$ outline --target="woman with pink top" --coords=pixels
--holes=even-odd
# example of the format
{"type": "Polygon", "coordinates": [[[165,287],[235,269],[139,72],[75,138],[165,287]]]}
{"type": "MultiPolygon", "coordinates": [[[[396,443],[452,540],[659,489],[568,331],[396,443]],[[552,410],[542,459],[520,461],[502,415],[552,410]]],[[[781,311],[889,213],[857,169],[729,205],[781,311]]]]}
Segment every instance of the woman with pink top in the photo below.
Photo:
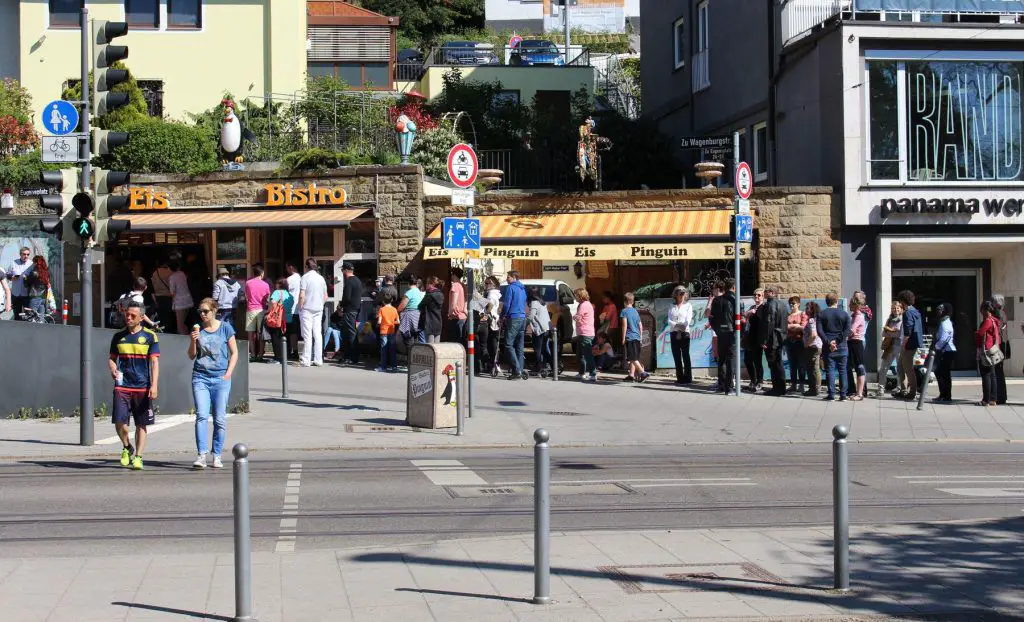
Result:
{"type": "Polygon", "coordinates": [[[585,380],[589,369],[589,380],[595,383],[597,379],[597,371],[592,348],[595,335],[594,308],[590,300],[589,294],[585,288],[578,288],[574,293],[579,304],[574,318],[577,340],[577,348],[579,359],[579,370],[578,377],[581,382],[585,380]]]}
{"type": "Polygon", "coordinates": [[[852,320],[851,331],[848,341],[850,357],[850,373],[856,375],[855,383],[851,383],[848,397],[853,401],[860,401],[864,398],[866,379],[865,352],[865,336],[867,325],[867,317],[864,311],[865,304],[856,296],[851,302],[851,316],[852,320]]]}

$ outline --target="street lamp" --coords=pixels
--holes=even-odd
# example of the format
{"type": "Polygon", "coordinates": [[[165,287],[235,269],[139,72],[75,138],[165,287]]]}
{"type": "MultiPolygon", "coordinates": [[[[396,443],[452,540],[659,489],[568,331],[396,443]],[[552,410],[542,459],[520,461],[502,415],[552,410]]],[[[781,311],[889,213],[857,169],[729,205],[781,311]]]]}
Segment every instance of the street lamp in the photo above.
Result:
{"type": "Polygon", "coordinates": [[[403,114],[397,118],[395,127],[397,148],[400,155],[402,164],[409,164],[409,160],[412,150],[413,143],[416,135],[416,123],[403,114]]]}

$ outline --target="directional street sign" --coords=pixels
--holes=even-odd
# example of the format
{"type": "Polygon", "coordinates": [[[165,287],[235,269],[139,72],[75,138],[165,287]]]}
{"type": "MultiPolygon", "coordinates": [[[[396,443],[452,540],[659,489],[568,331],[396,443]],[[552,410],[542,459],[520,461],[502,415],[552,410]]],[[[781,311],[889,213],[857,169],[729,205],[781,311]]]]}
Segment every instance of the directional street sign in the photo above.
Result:
{"type": "Polygon", "coordinates": [[[750,166],[745,162],[740,162],[736,169],[735,180],[735,188],[737,193],[741,199],[749,199],[752,193],[754,184],[752,172],[750,166]]]}
{"type": "Polygon", "coordinates": [[[681,140],[681,149],[708,149],[723,150],[732,148],[733,140],[731,135],[717,135],[715,136],[697,136],[683,137],[681,140]]]}
{"type": "Polygon", "coordinates": [[[51,136],[45,135],[41,137],[41,158],[43,162],[54,163],[75,162],[79,161],[79,138],[82,134],[73,134],[66,136],[51,136]]]}
{"type": "Polygon", "coordinates": [[[76,131],[79,121],[79,113],[76,107],[68,101],[62,100],[54,100],[47,104],[42,111],[41,118],[46,129],[52,134],[58,136],[66,136],[76,131]]]}
{"type": "Polygon", "coordinates": [[[748,215],[735,215],[735,221],[736,241],[742,243],[748,243],[752,241],[752,233],[753,229],[752,216],[748,215]]]}
{"type": "Polygon", "coordinates": [[[86,239],[93,237],[94,233],[94,227],[92,221],[85,218],[76,218],[73,222],[73,226],[76,234],[81,238],[86,239]]]}
{"type": "Polygon", "coordinates": [[[468,144],[460,144],[453,146],[448,155],[447,168],[450,180],[459,188],[471,188],[476,181],[478,170],[478,160],[475,151],[468,144]]]}
{"type": "Polygon", "coordinates": [[[481,235],[480,220],[476,218],[444,218],[442,224],[442,244],[444,249],[458,249],[479,250],[481,246],[481,235]]]}

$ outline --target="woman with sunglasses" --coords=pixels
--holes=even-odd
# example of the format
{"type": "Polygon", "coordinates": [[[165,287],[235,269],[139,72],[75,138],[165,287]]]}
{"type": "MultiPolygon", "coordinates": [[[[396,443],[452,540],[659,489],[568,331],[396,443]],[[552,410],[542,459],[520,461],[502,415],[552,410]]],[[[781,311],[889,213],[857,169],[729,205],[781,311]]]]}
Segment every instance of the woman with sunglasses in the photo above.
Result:
{"type": "Polygon", "coordinates": [[[231,325],[216,319],[217,303],[213,298],[204,298],[198,308],[201,324],[193,327],[188,353],[189,358],[195,361],[193,369],[192,384],[194,402],[196,413],[195,431],[198,456],[192,467],[203,470],[207,465],[207,438],[209,421],[212,408],[214,416],[213,436],[212,440],[213,468],[223,468],[221,454],[225,443],[226,429],[226,410],[231,387],[231,378],[238,356],[235,332],[231,325]]]}

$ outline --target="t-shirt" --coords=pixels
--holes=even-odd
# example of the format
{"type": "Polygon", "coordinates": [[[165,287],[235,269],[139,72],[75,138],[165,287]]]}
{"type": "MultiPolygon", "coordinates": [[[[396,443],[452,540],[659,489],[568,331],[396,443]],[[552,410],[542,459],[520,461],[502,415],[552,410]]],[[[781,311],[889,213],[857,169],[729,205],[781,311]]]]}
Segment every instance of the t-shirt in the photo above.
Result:
{"type": "Polygon", "coordinates": [[[287,318],[293,315],[296,301],[289,291],[285,290],[275,290],[269,299],[274,302],[281,302],[284,307],[284,313],[287,318]]]}
{"type": "Polygon", "coordinates": [[[151,385],[150,366],[149,359],[159,357],[159,342],[157,334],[151,330],[143,328],[133,333],[127,328],[116,333],[112,339],[109,352],[123,376],[122,382],[114,387],[116,391],[131,392],[143,392],[149,389],[151,385]]]}
{"type": "Polygon", "coordinates": [[[171,297],[170,284],[170,277],[172,273],[169,268],[158,268],[151,276],[152,287],[154,296],[161,297],[171,297]]]}
{"type": "Polygon", "coordinates": [[[620,314],[620,318],[626,320],[627,324],[625,337],[627,341],[641,341],[640,324],[640,315],[634,307],[625,307],[620,314]]]}
{"type": "Polygon", "coordinates": [[[169,280],[170,286],[170,290],[173,296],[172,307],[175,310],[187,309],[192,307],[194,303],[188,285],[187,275],[181,270],[172,273],[169,280]]]}
{"type": "Polygon", "coordinates": [[[245,287],[246,307],[248,312],[260,311],[264,309],[266,305],[266,301],[271,292],[269,283],[261,278],[253,278],[245,282],[245,287]]]}
{"type": "Polygon", "coordinates": [[[341,305],[345,313],[358,313],[361,307],[363,291],[362,281],[356,276],[352,275],[344,279],[341,305]]]}
{"type": "Polygon", "coordinates": [[[23,262],[19,258],[10,265],[7,270],[8,277],[11,279],[10,285],[12,297],[21,297],[28,296],[28,277],[33,273],[34,265],[31,260],[23,262]]]}
{"type": "Polygon", "coordinates": [[[197,355],[194,362],[193,375],[209,378],[220,378],[224,376],[227,370],[230,357],[229,342],[235,335],[234,329],[228,322],[221,322],[217,330],[211,332],[201,328],[199,332],[199,338],[197,346],[197,355]]]}
{"type": "Polygon", "coordinates": [[[601,313],[605,316],[605,321],[608,321],[608,330],[616,330],[619,326],[619,316],[617,308],[614,303],[608,303],[603,308],[601,313]]]}
{"type": "Polygon", "coordinates": [[[309,270],[300,278],[300,292],[304,294],[302,310],[317,312],[322,312],[326,301],[327,293],[326,281],[317,271],[309,270]]]}
{"type": "Polygon", "coordinates": [[[294,273],[287,277],[287,283],[288,291],[291,295],[293,299],[292,314],[296,314],[298,310],[295,304],[298,299],[300,292],[301,275],[294,273]]]}
{"type": "Polygon", "coordinates": [[[424,297],[425,293],[416,287],[412,285],[405,293],[405,297],[409,300],[405,308],[411,310],[418,310],[421,303],[424,297]]]}
{"type": "Polygon", "coordinates": [[[377,318],[380,335],[390,335],[396,332],[399,321],[399,317],[397,311],[394,306],[389,304],[381,307],[378,311],[377,318]]]}

